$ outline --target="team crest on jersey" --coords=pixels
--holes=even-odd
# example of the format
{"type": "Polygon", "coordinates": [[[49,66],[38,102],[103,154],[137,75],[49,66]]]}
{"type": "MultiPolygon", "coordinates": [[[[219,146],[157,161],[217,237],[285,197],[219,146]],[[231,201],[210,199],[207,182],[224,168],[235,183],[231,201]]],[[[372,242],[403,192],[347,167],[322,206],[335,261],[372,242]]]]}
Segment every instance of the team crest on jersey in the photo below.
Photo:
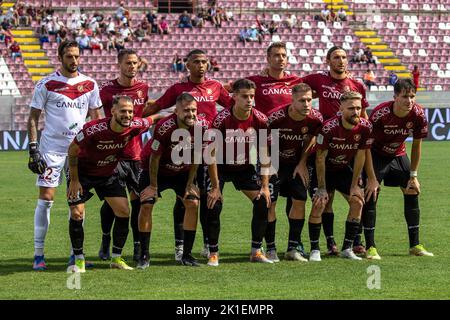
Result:
{"type": "Polygon", "coordinates": [[[79,92],[83,92],[84,90],[84,86],[83,85],[79,85],[77,88],[79,92]]]}
{"type": "Polygon", "coordinates": [[[206,91],[208,95],[211,95],[212,93],[212,89],[208,88],[207,87],[206,91]]]}
{"type": "Polygon", "coordinates": [[[301,130],[302,134],[306,134],[308,132],[309,128],[305,126],[306,127],[302,127],[301,130]]]}
{"type": "Polygon", "coordinates": [[[411,129],[413,127],[413,123],[411,122],[407,122],[406,124],[406,128],[411,129]]]}
{"type": "Polygon", "coordinates": [[[344,92],[350,91],[350,87],[348,86],[344,86],[343,91],[344,89],[344,92]]]}
{"type": "Polygon", "coordinates": [[[143,96],[143,92],[140,90],[137,91],[137,96],[140,98],[144,97],[143,96]]]}
{"type": "Polygon", "coordinates": [[[357,143],[361,138],[361,135],[360,134],[356,134],[355,136],[354,134],[354,139],[357,143]]]}

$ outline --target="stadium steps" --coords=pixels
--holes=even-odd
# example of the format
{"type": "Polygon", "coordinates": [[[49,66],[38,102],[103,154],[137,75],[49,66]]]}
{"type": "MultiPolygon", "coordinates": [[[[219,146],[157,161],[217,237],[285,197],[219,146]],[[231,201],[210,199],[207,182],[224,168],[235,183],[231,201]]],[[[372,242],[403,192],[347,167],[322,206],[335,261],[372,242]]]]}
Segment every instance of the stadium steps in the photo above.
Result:
{"type": "Polygon", "coordinates": [[[327,8],[329,9],[333,9],[336,13],[339,9],[343,8],[346,12],[346,14],[351,16],[351,15],[355,14],[351,11],[349,11],[349,5],[344,2],[346,1],[342,0],[323,0],[323,2],[327,4],[327,8]]]}
{"type": "Polygon", "coordinates": [[[7,2],[3,2],[0,4],[0,8],[3,9],[8,9],[14,6],[16,2],[14,1],[5,1],[7,2]]]}
{"type": "Polygon", "coordinates": [[[36,82],[54,71],[50,60],[47,56],[45,51],[41,47],[39,40],[31,28],[22,28],[20,29],[12,30],[14,38],[19,44],[21,48],[23,60],[23,64],[24,64],[33,81],[36,82]]]}
{"type": "Polygon", "coordinates": [[[384,42],[383,38],[379,36],[377,31],[372,29],[368,29],[364,22],[359,24],[353,24],[354,34],[359,37],[360,41],[370,48],[372,50],[372,54],[378,58],[378,62],[382,64],[384,69],[388,71],[393,71],[400,78],[407,78],[412,77],[406,66],[402,64],[401,59],[397,57],[386,42],[384,42]]]}

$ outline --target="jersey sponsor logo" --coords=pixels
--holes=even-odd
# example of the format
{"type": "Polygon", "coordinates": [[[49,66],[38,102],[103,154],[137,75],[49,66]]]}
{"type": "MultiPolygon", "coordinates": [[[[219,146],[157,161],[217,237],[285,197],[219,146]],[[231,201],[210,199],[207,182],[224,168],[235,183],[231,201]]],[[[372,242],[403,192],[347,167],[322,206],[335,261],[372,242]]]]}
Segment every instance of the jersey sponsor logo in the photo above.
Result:
{"type": "Polygon", "coordinates": [[[389,154],[393,154],[396,153],[397,149],[398,149],[397,147],[393,147],[393,148],[387,146],[383,146],[382,149],[385,152],[389,154]]]}
{"type": "Polygon", "coordinates": [[[99,160],[97,163],[97,167],[101,167],[106,166],[117,161],[117,159],[116,155],[109,155],[103,160],[99,160]]]}
{"type": "Polygon", "coordinates": [[[83,109],[86,107],[86,103],[84,102],[73,102],[59,101],[56,103],[56,107],[59,108],[64,108],[73,109],[71,108],[79,109],[83,109]]]}
{"type": "Polygon", "coordinates": [[[158,133],[161,137],[162,136],[169,130],[173,127],[176,126],[176,123],[174,119],[172,118],[170,118],[162,123],[160,127],[158,129],[158,133]]]}
{"type": "Polygon", "coordinates": [[[284,118],[286,114],[285,113],[284,109],[280,109],[282,110],[279,110],[270,114],[269,118],[268,116],[268,121],[269,125],[275,121],[279,119],[280,119],[284,118]]]}
{"type": "Polygon", "coordinates": [[[378,121],[380,119],[386,115],[390,114],[390,108],[386,106],[376,111],[371,117],[371,121],[374,123],[378,121]]]}
{"type": "Polygon", "coordinates": [[[139,98],[137,99],[133,99],[133,104],[134,106],[139,105],[143,105],[145,103],[145,99],[143,98],[139,98]]]}
{"type": "Polygon", "coordinates": [[[338,150],[354,150],[358,149],[359,143],[349,144],[340,144],[330,143],[329,146],[330,148],[338,150]]]}
{"type": "Polygon", "coordinates": [[[294,157],[296,153],[296,150],[294,149],[287,149],[289,150],[284,150],[279,152],[280,157],[284,158],[285,159],[289,159],[294,157]]]}
{"type": "Polygon", "coordinates": [[[203,96],[194,96],[194,99],[198,102],[212,102],[216,101],[214,100],[214,96],[205,96],[207,97],[203,96]]]}
{"type": "Polygon", "coordinates": [[[108,126],[106,122],[102,122],[90,126],[85,130],[88,136],[108,129],[108,126]]]}
{"type": "Polygon", "coordinates": [[[332,129],[338,126],[339,126],[339,119],[337,118],[334,119],[328,122],[323,126],[322,130],[325,134],[329,133],[332,129]]]}
{"type": "Polygon", "coordinates": [[[301,141],[303,140],[303,136],[301,135],[285,134],[281,133],[279,137],[284,140],[289,141],[301,141]]]}
{"type": "Polygon", "coordinates": [[[387,135],[406,135],[406,136],[410,134],[411,130],[402,128],[398,128],[400,129],[383,129],[385,130],[383,132],[387,135]]]}
{"type": "Polygon", "coordinates": [[[329,161],[334,164],[336,165],[340,165],[348,163],[348,161],[346,159],[346,155],[340,155],[334,158],[329,158],[329,161]]]}
{"type": "Polygon", "coordinates": [[[262,92],[263,95],[291,95],[292,93],[292,89],[290,88],[272,88],[268,89],[263,89],[262,92]]]}
{"type": "Polygon", "coordinates": [[[220,127],[221,123],[232,114],[228,111],[230,110],[225,109],[217,115],[215,119],[214,118],[213,126],[217,128],[220,127]]]}
{"type": "Polygon", "coordinates": [[[111,150],[124,148],[127,143],[128,142],[122,142],[124,143],[108,144],[99,144],[97,145],[97,149],[102,150],[111,150]]]}

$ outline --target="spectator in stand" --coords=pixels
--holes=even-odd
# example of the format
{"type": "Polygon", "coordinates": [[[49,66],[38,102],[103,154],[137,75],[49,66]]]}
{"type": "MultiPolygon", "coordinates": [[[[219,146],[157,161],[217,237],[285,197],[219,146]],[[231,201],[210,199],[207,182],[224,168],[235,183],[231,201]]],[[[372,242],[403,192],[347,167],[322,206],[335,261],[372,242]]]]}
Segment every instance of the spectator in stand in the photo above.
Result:
{"type": "Polygon", "coordinates": [[[17,5],[17,13],[18,21],[19,25],[24,26],[30,26],[31,24],[31,20],[29,16],[26,12],[26,8],[23,2],[18,2],[17,5]]]}
{"type": "Polygon", "coordinates": [[[148,40],[146,35],[146,31],[142,28],[142,26],[141,24],[135,32],[134,31],[134,36],[136,37],[139,42],[141,42],[145,40],[148,40]]]}
{"type": "Polygon", "coordinates": [[[175,72],[183,72],[185,68],[184,67],[184,63],[182,58],[180,57],[179,57],[178,53],[176,53],[172,61],[172,70],[175,72]]]}
{"type": "Polygon", "coordinates": [[[98,50],[102,51],[103,49],[104,48],[100,38],[99,39],[98,33],[94,33],[90,40],[91,49],[94,50],[98,50]]]}
{"type": "Polygon", "coordinates": [[[278,24],[273,20],[272,19],[269,25],[268,30],[270,34],[270,35],[274,35],[273,34],[278,32],[278,24]]]}
{"type": "Polygon", "coordinates": [[[375,82],[375,78],[376,78],[374,73],[371,69],[367,69],[367,70],[364,75],[364,83],[368,88],[370,90],[372,85],[373,86],[377,84],[375,82]]]}
{"type": "Polygon", "coordinates": [[[351,60],[352,63],[359,63],[364,62],[366,61],[366,57],[365,57],[363,49],[361,48],[357,45],[357,46],[353,48],[352,52],[353,56],[351,60]]]}
{"type": "Polygon", "coordinates": [[[170,34],[170,28],[165,16],[164,15],[161,19],[161,20],[158,25],[158,33],[161,34],[170,34]]]}
{"type": "Polygon", "coordinates": [[[9,50],[11,54],[11,56],[15,61],[17,57],[18,58],[22,57],[21,50],[19,44],[18,45],[17,41],[12,41],[14,42],[10,45],[9,50]]]}
{"type": "Polygon", "coordinates": [[[398,79],[398,76],[393,72],[395,71],[391,71],[389,75],[389,78],[388,85],[394,86],[398,79]]]}
{"type": "Polygon", "coordinates": [[[7,12],[5,21],[6,19],[13,27],[17,27],[18,25],[18,19],[16,18],[17,14],[15,14],[15,11],[13,7],[11,7],[7,12]]]}
{"type": "Polygon", "coordinates": [[[126,42],[131,42],[133,38],[134,34],[132,29],[130,28],[128,24],[124,24],[119,30],[119,37],[120,37],[126,42]]]}
{"type": "Polygon", "coordinates": [[[296,26],[297,22],[297,18],[295,14],[292,14],[286,18],[283,22],[290,31],[292,32],[292,29],[296,26]]]}
{"type": "Polygon", "coordinates": [[[101,32],[100,27],[100,25],[96,17],[94,15],[90,20],[88,26],[89,29],[92,30],[93,33],[97,33],[101,32]]]}
{"type": "Polygon", "coordinates": [[[29,17],[30,19],[30,24],[31,22],[31,21],[36,20],[37,16],[37,14],[36,10],[32,5],[28,5],[26,9],[26,13],[29,17]]]}
{"type": "Polygon", "coordinates": [[[264,21],[260,21],[257,15],[256,19],[257,27],[258,27],[258,31],[262,36],[263,37],[267,34],[269,34],[268,26],[264,21]]]}
{"type": "Polygon", "coordinates": [[[143,29],[146,35],[151,33],[151,28],[150,24],[145,16],[144,16],[139,25],[139,27],[143,29]]]}
{"type": "Polygon", "coordinates": [[[252,25],[250,29],[247,30],[248,38],[247,36],[248,41],[257,41],[260,43],[262,43],[262,37],[259,33],[256,27],[256,25],[252,25]]]}
{"type": "Polygon", "coordinates": [[[188,28],[192,29],[193,28],[191,18],[187,11],[185,10],[179,17],[179,22],[178,27],[181,28],[188,28]]]}
{"type": "Polygon", "coordinates": [[[13,36],[10,30],[11,29],[6,28],[2,25],[1,29],[0,30],[0,35],[4,39],[5,45],[8,49],[9,44],[12,42],[13,36]]]}
{"type": "Polygon", "coordinates": [[[59,44],[64,41],[67,40],[67,30],[66,28],[62,28],[58,33],[56,37],[56,42],[59,44]]]}
{"type": "Polygon", "coordinates": [[[221,26],[221,21],[220,17],[217,13],[217,9],[213,6],[211,6],[208,10],[208,20],[212,22],[216,28],[220,28],[221,26]]]}
{"type": "Polygon", "coordinates": [[[152,11],[149,11],[146,15],[147,20],[151,26],[151,33],[156,33],[158,32],[158,28],[157,17],[152,11]]]}
{"type": "Polygon", "coordinates": [[[230,8],[226,8],[228,9],[225,9],[225,19],[227,22],[230,21],[234,21],[233,10],[232,12],[230,8]]]}
{"type": "Polygon", "coordinates": [[[48,43],[49,41],[49,33],[47,29],[46,25],[42,25],[39,29],[38,35],[39,37],[40,44],[43,45],[43,43],[48,43]]]}
{"type": "Polygon", "coordinates": [[[416,90],[418,90],[419,86],[419,81],[420,73],[419,69],[417,65],[414,65],[413,72],[412,70],[413,81],[416,87],[416,90]]]}
{"type": "Polygon", "coordinates": [[[122,21],[125,16],[125,14],[126,10],[124,6],[124,2],[122,0],[119,4],[119,6],[116,10],[115,15],[116,20],[121,21],[122,21]]]}
{"type": "Polygon", "coordinates": [[[331,10],[330,8],[330,14],[328,16],[328,21],[332,23],[336,21],[338,21],[338,17],[332,8],[331,10]]]}
{"type": "Polygon", "coordinates": [[[345,10],[341,7],[338,11],[337,15],[340,21],[347,21],[347,14],[345,10]]]}
{"type": "Polygon", "coordinates": [[[326,4],[323,10],[322,8],[320,15],[318,16],[318,20],[320,21],[327,22],[329,18],[330,12],[330,11],[327,7],[327,5],[326,4]]]}
{"type": "Polygon", "coordinates": [[[81,36],[77,37],[76,40],[78,42],[80,49],[80,50],[83,55],[84,50],[87,49],[91,50],[92,53],[92,50],[90,42],[91,39],[90,38],[86,33],[87,32],[83,31],[81,36]]]}
{"type": "Polygon", "coordinates": [[[372,53],[371,49],[368,46],[364,51],[364,56],[365,56],[367,60],[366,61],[367,66],[369,67],[371,63],[376,67],[376,62],[375,58],[372,53]]]}
{"type": "Polygon", "coordinates": [[[106,32],[109,34],[115,34],[115,30],[116,26],[114,21],[111,17],[109,18],[108,19],[108,23],[106,28],[106,32]]]}
{"type": "Polygon", "coordinates": [[[198,15],[193,15],[192,20],[191,18],[193,26],[199,28],[203,28],[204,24],[205,17],[205,13],[203,8],[200,8],[197,14],[198,15]]]}

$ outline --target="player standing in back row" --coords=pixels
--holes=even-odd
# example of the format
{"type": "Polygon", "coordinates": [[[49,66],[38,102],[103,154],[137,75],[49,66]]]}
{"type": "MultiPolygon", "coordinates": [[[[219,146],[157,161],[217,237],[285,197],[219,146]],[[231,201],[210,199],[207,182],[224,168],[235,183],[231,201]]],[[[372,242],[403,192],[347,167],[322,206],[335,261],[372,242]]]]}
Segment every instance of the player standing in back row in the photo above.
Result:
{"type": "Polygon", "coordinates": [[[30,156],[28,166],[32,172],[38,174],[36,186],[39,186],[39,196],[34,218],[34,244],[35,248],[33,270],[43,270],[47,269],[44,257],[44,244],[50,221],[50,213],[57,187],[62,183],[62,176],[67,168],[67,149],[73,138],[83,126],[88,113],[93,120],[100,117],[99,109],[101,105],[97,83],[93,79],[78,72],[80,52],[77,42],[73,41],[65,41],[58,46],[58,58],[61,63],[60,69],[39,81],[36,85],[32,100],[30,104],[31,109],[28,121],[29,149],[30,156]],[[39,125],[39,118],[43,110],[45,114],[45,127],[42,133],[39,147],[37,132],[39,125]]]}
{"type": "MultiPolygon", "coordinates": [[[[149,88],[148,84],[143,81],[136,79],[139,65],[139,58],[136,52],[130,49],[122,49],[118,55],[119,77],[113,80],[103,83],[100,88],[100,95],[105,113],[106,117],[110,118],[113,98],[117,95],[124,95],[128,96],[132,99],[134,108],[134,116],[143,118],[145,105],[148,100],[148,92],[149,88]]],[[[141,136],[135,136],[127,145],[123,152],[118,168],[121,175],[125,179],[130,196],[131,208],[131,227],[133,235],[134,249],[133,260],[138,261],[140,247],[138,225],[138,219],[140,208],[140,201],[138,195],[140,168],[140,155],[142,148],[142,140],[141,136]]],[[[111,237],[110,233],[113,225],[115,216],[113,210],[105,200],[101,208],[102,243],[99,252],[99,256],[102,260],[106,260],[110,258],[110,247],[111,237]]],[[[157,117],[153,116],[153,120],[156,121],[157,117]]]]}
{"type": "MultiPolygon", "coordinates": [[[[211,123],[217,114],[216,103],[220,104],[223,108],[229,108],[233,105],[233,100],[220,82],[206,77],[208,65],[208,58],[205,52],[196,48],[188,53],[186,65],[189,72],[188,77],[182,81],[171,86],[166,91],[159,99],[149,104],[150,115],[160,110],[175,106],[177,97],[184,92],[191,94],[195,99],[197,103],[197,112],[199,117],[202,117],[211,123]]],[[[200,190],[200,221],[202,226],[204,247],[201,253],[203,257],[208,257],[207,241],[206,218],[206,214],[207,194],[204,187],[204,179],[206,172],[206,166],[200,164],[197,179],[200,190]]],[[[181,200],[178,197],[174,207],[175,254],[175,259],[180,262],[183,254],[183,218],[185,209],[181,200]]]]}

